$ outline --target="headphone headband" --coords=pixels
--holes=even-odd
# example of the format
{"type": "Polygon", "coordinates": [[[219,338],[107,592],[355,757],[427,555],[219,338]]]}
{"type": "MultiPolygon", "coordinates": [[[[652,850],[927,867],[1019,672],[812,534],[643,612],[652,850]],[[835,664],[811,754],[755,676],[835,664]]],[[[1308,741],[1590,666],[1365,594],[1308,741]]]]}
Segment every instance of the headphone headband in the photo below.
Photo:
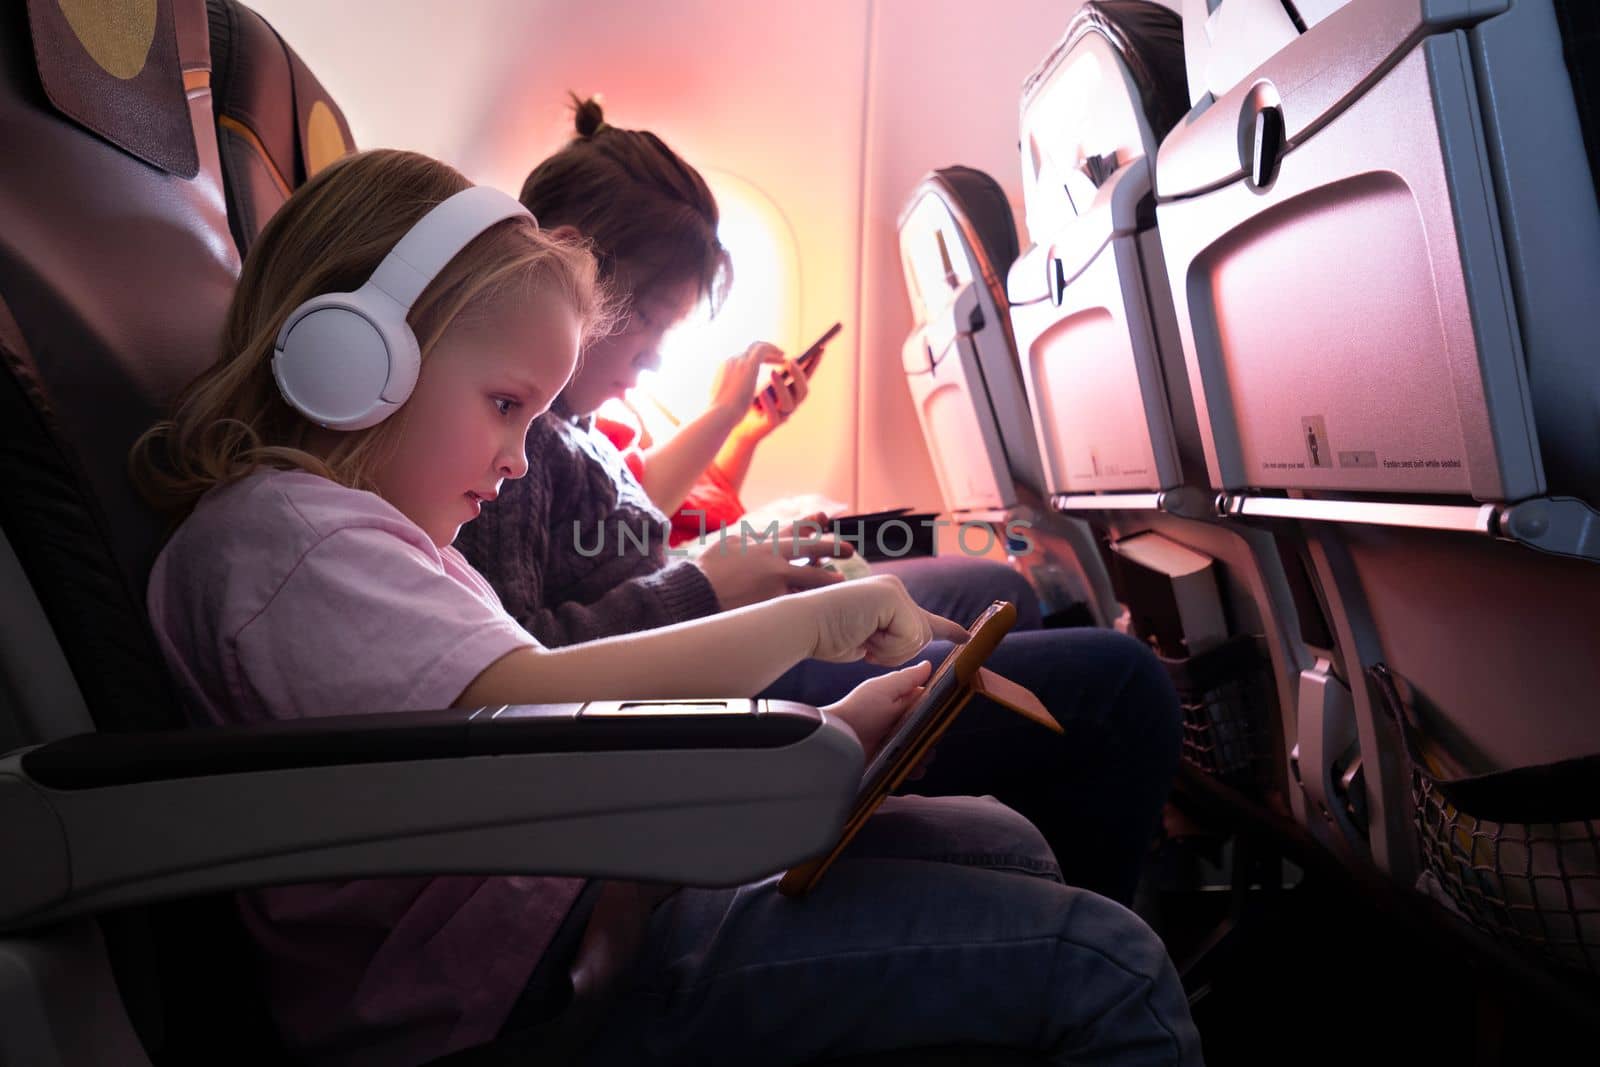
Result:
{"type": "Polygon", "coordinates": [[[379,265],[367,284],[379,289],[408,311],[429,283],[474,239],[493,225],[506,219],[524,215],[532,218],[531,212],[519,201],[498,189],[487,186],[474,186],[451,196],[431,209],[401,240],[379,265]]]}

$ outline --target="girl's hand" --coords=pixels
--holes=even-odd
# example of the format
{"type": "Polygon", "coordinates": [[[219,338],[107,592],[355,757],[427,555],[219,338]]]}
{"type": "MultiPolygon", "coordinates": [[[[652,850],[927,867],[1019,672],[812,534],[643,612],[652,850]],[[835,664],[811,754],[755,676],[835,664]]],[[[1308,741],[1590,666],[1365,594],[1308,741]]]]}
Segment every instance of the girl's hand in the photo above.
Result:
{"type": "Polygon", "coordinates": [[[931,675],[933,665],[926,660],[902,669],[867,680],[856,687],[841,700],[821,709],[843,721],[854,731],[869,761],[906,712],[921,694],[923,685],[931,675]]]}
{"type": "Polygon", "coordinates": [[[743,419],[750,407],[762,366],[766,364],[783,364],[785,360],[782,351],[775,346],[764,342],[752,343],[743,353],[725,360],[718,368],[713,382],[711,408],[724,412],[736,422],[743,419]]]}
{"type": "Polygon", "coordinates": [[[892,575],[876,575],[794,595],[794,600],[804,605],[816,628],[809,657],[831,662],[850,662],[862,659],[874,664],[897,665],[905,662],[935,637],[964,643],[970,635],[960,624],[923,610],[913,601],[898,578],[892,575]]]}

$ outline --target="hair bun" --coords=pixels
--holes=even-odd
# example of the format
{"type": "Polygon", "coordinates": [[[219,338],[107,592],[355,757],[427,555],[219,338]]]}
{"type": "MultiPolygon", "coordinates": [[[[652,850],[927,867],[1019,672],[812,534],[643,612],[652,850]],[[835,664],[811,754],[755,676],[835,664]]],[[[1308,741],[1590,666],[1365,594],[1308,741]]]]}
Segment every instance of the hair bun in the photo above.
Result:
{"type": "Polygon", "coordinates": [[[578,137],[585,139],[592,138],[605,126],[602,106],[597,98],[592,96],[581,100],[574,94],[569,94],[572,98],[575,114],[574,126],[578,137]]]}

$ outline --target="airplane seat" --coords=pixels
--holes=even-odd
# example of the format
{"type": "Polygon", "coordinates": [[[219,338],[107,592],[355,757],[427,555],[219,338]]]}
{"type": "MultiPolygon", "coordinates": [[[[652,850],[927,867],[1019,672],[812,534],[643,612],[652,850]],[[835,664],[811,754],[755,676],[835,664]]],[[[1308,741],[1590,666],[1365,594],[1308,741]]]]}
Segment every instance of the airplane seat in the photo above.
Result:
{"type": "Polygon", "coordinates": [[[1024,84],[1021,108],[1021,149],[1029,249],[1012,267],[1008,281],[1015,327],[1050,495],[1114,492],[1157,493],[1182,487],[1186,381],[1162,366],[1165,286],[1145,286],[1146,274],[1160,281],[1161,256],[1151,198],[1154,149],[1185,108],[1181,78],[1183,63],[1178,15],[1148,0],[1091,0],[1072,18],[1062,39],[1024,84]],[[1178,394],[1170,406],[1165,395],[1169,387],[1178,394]]]}
{"type": "MultiPolygon", "coordinates": [[[[143,579],[162,535],[158,521],[142,505],[125,475],[128,448],[186,382],[211,362],[240,262],[228,233],[211,116],[210,71],[203,6],[194,0],[152,6],[147,23],[117,24],[107,10],[72,14],[52,2],[16,6],[1,34],[5,84],[0,116],[8,144],[29,146],[0,165],[0,332],[7,373],[0,377],[5,443],[2,565],[7,569],[3,670],[8,694],[0,750],[9,751],[93,730],[121,734],[178,727],[183,721],[143,610],[143,579]]],[[[41,980],[36,996],[58,993],[60,982],[82,983],[82,995],[64,1002],[90,1028],[120,1000],[131,1022],[78,1037],[99,1062],[135,1062],[141,1046],[155,1054],[167,1049],[161,974],[181,959],[209,966],[203,948],[228,941],[232,916],[207,899],[184,911],[127,909],[7,943],[8,963],[41,980]]],[[[15,1013],[18,975],[8,969],[5,1029],[25,1041],[28,1021],[15,1013]]],[[[35,1051],[7,1048],[0,1062],[30,1062],[35,1051]]],[[[238,1012],[224,1013],[243,1035],[255,1032],[238,1012]]]]}
{"type": "Polygon", "coordinates": [[[1293,706],[1299,672],[1312,658],[1301,621],[1314,602],[1294,595],[1294,569],[1268,532],[1223,527],[1212,508],[1155,217],[1152,166],[1160,141],[1188,109],[1181,23],[1175,11],[1144,0],[1093,0],[1074,14],[1061,38],[1024,83],[1020,108],[1020,146],[1028,243],[1007,278],[1010,312],[1048,497],[1054,510],[1094,527],[1123,615],[1115,624],[1155,644],[1180,692],[1186,721],[1185,763],[1207,777],[1279,811],[1292,807],[1289,762],[1281,740],[1280,709],[1293,706]],[[1203,598],[1206,618],[1181,618],[1174,589],[1203,598]]]}
{"type": "Polygon", "coordinates": [[[1000,185],[989,175],[973,168],[952,166],[938,172],[948,186],[952,197],[962,206],[989,263],[996,271],[1003,272],[1019,253],[1019,245],[1015,221],[1010,202],[1000,185]]]}
{"type": "MultiPolygon", "coordinates": [[[[1189,0],[1183,8],[1192,108],[1162,144],[1156,166],[1157,214],[1210,485],[1227,515],[1302,536],[1344,663],[1318,718],[1291,724],[1325,756],[1327,738],[1352,739],[1364,769],[1371,860],[1404,892],[1414,887],[1549,967],[1600,973],[1600,887],[1592,844],[1600,815],[1592,792],[1550,786],[1600,753],[1600,660],[1600,397],[1600,363],[1593,358],[1593,295],[1600,290],[1600,220],[1593,164],[1594,24],[1587,5],[1511,0],[1486,3],[1354,0],[1287,5],[1261,0],[1189,0]],[[1495,788],[1453,789],[1464,778],[1495,788]]],[[[1337,801],[1319,787],[1313,807],[1337,801]]]]}
{"type": "MultiPolygon", "coordinates": [[[[209,65],[203,10],[197,0],[155,4],[148,36],[126,40],[142,28],[100,16],[69,20],[53,2],[20,5],[4,37],[6,142],[28,150],[6,153],[0,172],[0,284],[8,356],[2,392],[7,409],[5,536],[33,585],[51,590],[43,605],[99,730],[160,729],[181,724],[144,615],[143,582],[163,537],[160,521],[141,501],[126,474],[129,447],[188,381],[211,363],[241,261],[227,234],[224,199],[209,115],[209,65]]],[[[81,717],[74,722],[22,720],[15,743],[36,743],[91,724],[81,717]]],[[[71,703],[63,699],[50,714],[60,716],[71,703]]]]}
{"type": "MultiPolygon", "coordinates": [[[[212,106],[207,15],[200,0],[163,0],[126,9],[29,0],[0,14],[0,135],[27,150],[0,153],[0,583],[0,945],[0,1067],[289,1062],[258,994],[230,892],[253,886],[380,876],[545,872],[710,885],[735,884],[777,872],[833,843],[861,778],[862,752],[847,731],[800,704],[575,705],[350,715],[256,726],[187,728],[144,614],[142,589],[162,531],[126,477],[127,449],[187,381],[211,363],[240,261],[227,225],[212,106]]],[[[473,1051],[474,1062],[526,1062],[528,1044],[498,1042],[473,1051]]]]}
{"type": "Polygon", "coordinates": [[[956,523],[988,523],[1004,531],[1010,561],[1038,590],[1047,616],[1082,604],[1097,624],[1115,618],[1109,580],[1093,552],[1072,553],[1070,545],[1093,545],[1087,527],[1051,516],[1044,504],[1037,446],[1029,428],[1026,399],[1018,371],[1002,280],[1019,247],[1010,201],[993,177],[972,168],[952,165],[929,174],[916,186],[898,220],[901,260],[915,324],[903,347],[903,368],[938,480],[945,509],[956,523]]]}
{"type": "Polygon", "coordinates": [[[216,132],[232,232],[242,257],[270,218],[295,189],[329,163],[354,150],[354,141],[343,113],[308,67],[259,14],[235,0],[206,0],[214,71],[213,92],[216,132]]]}

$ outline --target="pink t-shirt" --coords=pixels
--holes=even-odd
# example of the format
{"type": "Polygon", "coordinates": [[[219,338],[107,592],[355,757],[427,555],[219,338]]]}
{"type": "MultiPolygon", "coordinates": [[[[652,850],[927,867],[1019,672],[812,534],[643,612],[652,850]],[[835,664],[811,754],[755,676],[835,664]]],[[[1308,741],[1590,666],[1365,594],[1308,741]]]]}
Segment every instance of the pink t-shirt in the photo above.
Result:
{"type": "MultiPolygon", "coordinates": [[[[325,715],[448,708],[482,670],[509,651],[538,643],[505,612],[492,588],[453,548],[437,549],[419,528],[381,498],[304,472],[264,471],[207,494],[162,550],[149,581],[149,611],[163,653],[197,722],[231,724],[325,715]]],[[[582,883],[566,878],[448,876],[321,883],[241,892],[241,916],[263,955],[273,1016],[292,1049],[317,1063],[348,1066],[415,1064],[495,1037],[582,883]]]]}

